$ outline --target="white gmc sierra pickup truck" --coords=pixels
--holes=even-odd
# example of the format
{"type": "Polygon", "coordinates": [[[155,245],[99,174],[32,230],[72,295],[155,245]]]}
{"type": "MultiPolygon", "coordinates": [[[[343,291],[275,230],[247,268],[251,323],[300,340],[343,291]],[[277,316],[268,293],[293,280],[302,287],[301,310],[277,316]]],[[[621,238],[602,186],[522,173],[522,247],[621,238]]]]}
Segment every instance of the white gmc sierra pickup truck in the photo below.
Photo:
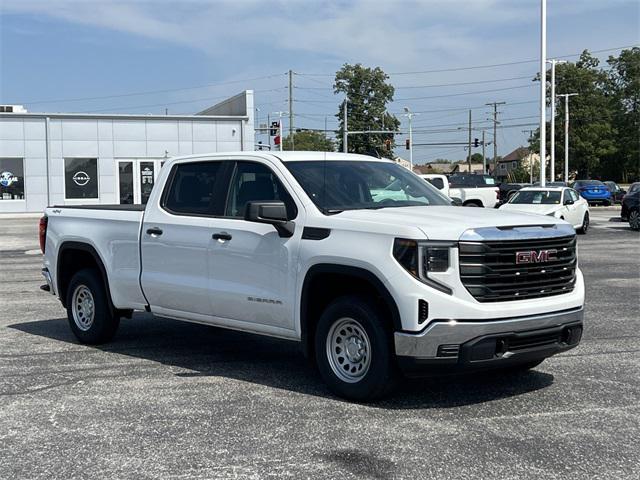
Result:
{"type": "Polygon", "coordinates": [[[575,231],[568,223],[551,217],[451,206],[450,201],[427,182],[393,162],[350,154],[297,152],[242,152],[174,158],[165,164],[146,206],[105,205],[48,207],[40,223],[40,240],[44,255],[43,274],[48,282],[42,288],[58,296],[68,312],[69,325],[81,343],[100,343],[112,339],[121,317],[130,317],[135,310],[148,310],[157,315],[299,341],[332,391],[347,398],[366,401],[388,392],[400,372],[411,375],[499,368],[528,369],[550,356],[577,346],[582,334],[584,283],[577,264],[575,231]]]}

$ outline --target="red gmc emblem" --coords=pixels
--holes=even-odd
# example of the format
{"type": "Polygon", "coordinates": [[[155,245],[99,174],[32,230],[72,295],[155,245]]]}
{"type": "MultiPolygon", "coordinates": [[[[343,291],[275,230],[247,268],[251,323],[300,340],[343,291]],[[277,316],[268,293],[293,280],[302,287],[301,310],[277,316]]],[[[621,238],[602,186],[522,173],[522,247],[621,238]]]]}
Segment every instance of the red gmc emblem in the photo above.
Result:
{"type": "Polygon", "coordinates": [[[548,249],[550,250],[530,251],[526,251],[516,252],[515,257],[516,255],[515,262],[517,264],[521,264],[542,263],[557,260],[556,253],[557,255],[557,249],[548,249]]]}

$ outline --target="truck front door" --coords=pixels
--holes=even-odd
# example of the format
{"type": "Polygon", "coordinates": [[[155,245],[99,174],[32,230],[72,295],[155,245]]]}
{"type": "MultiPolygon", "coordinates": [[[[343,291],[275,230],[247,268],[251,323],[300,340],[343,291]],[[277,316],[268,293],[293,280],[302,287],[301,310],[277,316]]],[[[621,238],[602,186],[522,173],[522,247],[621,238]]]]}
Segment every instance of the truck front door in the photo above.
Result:
{"type": "Polygon", "coordinates": [[[296,266],[302,227],[298,227],[291,238],[281,238],[272,225],[245,221],[243,217],[247,201],[281,200],[285,203],[290,218],[300,225],[304,210],[298,207],[274,170],[268,164],[255,161],[237,161],[231,179],[223,218],[216,219],[214,233],[219,237],[212,245],[210,253],[210,299],[216,316],[231,320],[264,325],[289,330],[293,329],[294,305],[296,286],[296,266]]]}

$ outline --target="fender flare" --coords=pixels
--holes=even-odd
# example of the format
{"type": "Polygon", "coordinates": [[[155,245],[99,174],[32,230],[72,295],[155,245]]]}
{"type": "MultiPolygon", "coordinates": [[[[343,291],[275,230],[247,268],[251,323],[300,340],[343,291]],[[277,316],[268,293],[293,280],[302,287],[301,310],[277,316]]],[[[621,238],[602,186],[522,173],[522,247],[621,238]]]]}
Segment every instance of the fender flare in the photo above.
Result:
{"type": "Polygon", "coordinates": [[[68,250],[79,250],[90,254],[93,258],[97,266],[101,276],[111,310],[115,312],[116,311],[111,298],[111,294],[108,277],[103,261],[93,245],[87,243],[74,241],[65,241],[59,246],[57,255],[56,274],[57,291],[60,292],[65,291],[65,295],[60,295],[59,298],[64,308],[66,308],[66,299],[67,293],[66,288],[62,289],[60,284],[62,261],[61,263],[61,258],[64,252],[68,250]]]}
{"type": "Polygon", "coordinates": [[[364,280],[373,286],[374,289],[383,300],[391,313],[391,319],[394,330],[398,331],[402,330],[401,318],[398,307],[393,297],[387,288],[377,275],[370,271],[364,268],[339,264],[325,263],[312,265],[307,271],[302,286],[301,297],[299,311],[301,338],[301,342],[304,353],[308,355],[310,344],[309,320],[306,314],[310,293],[310,285],[315,277],[322,274],[335,274],[349,276],[364,280]]]}

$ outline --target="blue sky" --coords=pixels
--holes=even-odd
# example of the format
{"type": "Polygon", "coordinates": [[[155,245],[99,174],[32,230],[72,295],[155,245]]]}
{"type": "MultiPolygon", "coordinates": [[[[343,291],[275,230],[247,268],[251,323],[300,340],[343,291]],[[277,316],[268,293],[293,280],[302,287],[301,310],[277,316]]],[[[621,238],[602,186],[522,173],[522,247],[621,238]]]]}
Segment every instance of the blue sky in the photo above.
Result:
{"type": "MultiPolygon", "coordinates": [[[[528,80],[538,71],[536,62],[489,68],[432,72],[441,70],[535,59],[539,53],[539,0],[304,1],[300,0],[143,1],[71,0],[0,0],[0,103],[22,103],[31,111],[150,113],[193,113],[245,88],[255,89],[261,122],[269,112],[287,109],[286,70],[296,71],[294,97],[297,127],[324,128],[325,116],[330,129],[336,126],[334,115],[341,99],[332,95],[332,75],[345,62],[379,66],[391,74],[397,99],[389,109],[399,115],[405,105],[422,114],[414,117],[415,142],[465,141],[466,132],[456,130],[467,121],[467,108],[473,107],[474,126],[488,126],[486,102],[507,101],[500,110],[505,126],[536,122],[538,89],[528,80]],[[123,94],[119,97],[88,99],[123,94]]],[[[640,44],[640,3],[636,0],[548,0],[548,57],[640,44]]],[[[505,154],[525,142],[527,126],[515,126],[498,131],[499,154],[505,154]]],[[[462,147],[415,148],[414,160],[420,163],[440,157],[462,159],[466,155],[462,147]]],[[[617,51],[598,53],[603,60],[617,51]]]]}

